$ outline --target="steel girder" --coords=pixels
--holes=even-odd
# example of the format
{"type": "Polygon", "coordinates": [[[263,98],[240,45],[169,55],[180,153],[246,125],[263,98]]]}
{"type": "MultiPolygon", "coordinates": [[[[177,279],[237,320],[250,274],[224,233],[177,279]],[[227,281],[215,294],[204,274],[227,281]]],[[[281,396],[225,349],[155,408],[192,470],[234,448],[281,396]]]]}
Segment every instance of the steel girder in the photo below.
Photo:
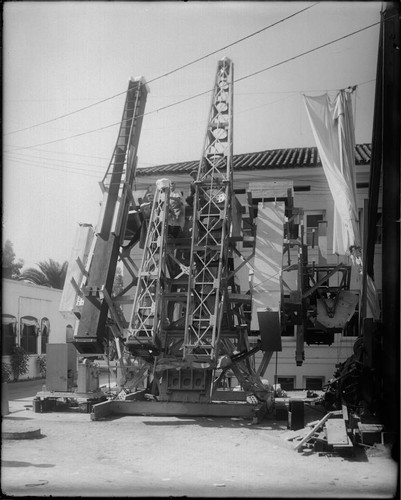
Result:
{"type": "Polygon", "coordinates": [[[208,361],[217,359],[221,324],[223,314],[228,272],[228,239],[230,235],[232,183],[232,174],[233,64],[227,57],[219,61],[216,76],[202,157],[199,166],[195,189],[193,213],[192,238],[186,321],[183,357],[208,361]]]}
{"type": "Polygon", "coordinates": [[[82,271],[82,283],[74,285],[79,296],[79,321],[74,336],[74,345],[81,354],[102,354],[104,350],[103,342],[107,335],[106,326],[110,310],[120,333],[124,326],[123,315],[119,305],[113,303],[111,298],[117,263],[120,253],[120,247],[123,241],[129,208],[132,203],[132,192],[135,175],[138,145],[148,90],[147,86],[143,78],[129,80],[129,84],[119,132],[113,155],[105,175],[100,184],[103,194],[100,214],[95,236],[90,253],[82,271]]]}
{"type": "Polygon", "coordinates": [[[167,225],[169,205],[169,187],[162,187],[156,191],[153,203],[141,265],[138,275],[136,293],[129,323],[128,336],[126,343],[132,353],[146,358],[148,353],[151,358],[157,354],[161,345],[160,336],[163,318],[165,314],[165,303],[163,299],[164,282],[166,275],[166,255],[167,225]]]}

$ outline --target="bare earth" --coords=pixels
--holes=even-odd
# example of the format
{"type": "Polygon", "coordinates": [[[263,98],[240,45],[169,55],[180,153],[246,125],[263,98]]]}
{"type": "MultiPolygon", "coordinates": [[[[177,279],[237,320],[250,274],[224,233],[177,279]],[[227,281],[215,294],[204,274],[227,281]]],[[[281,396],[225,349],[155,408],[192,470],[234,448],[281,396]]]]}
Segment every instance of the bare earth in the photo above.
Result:
{"type": "MultiPolygon", "coordinates": [[[[267,420],[257,426],[244,419],[216,418],[138,417],[126,416],[93,422],[88,414],[59,412],[41,414],[32,412],[32,397],[9,402],[10,413],[3,421],[3,430],[11,428],[40,429],[43,438],[30,440],[2,440],[1,486],[3,495],[27,496],[166,497],[170,496],[215,497],[356,498],[391,498],[396,494],[398,478],[398,465],[384,453],[367,457],[365,453],[359,453],[352,457],[299,453],[293,450],[293,443],[284,439],[289,433],[285,422],[275,423],[267,420]]],[[[312,415],[313,420],[320,415],[312,415]]]]}

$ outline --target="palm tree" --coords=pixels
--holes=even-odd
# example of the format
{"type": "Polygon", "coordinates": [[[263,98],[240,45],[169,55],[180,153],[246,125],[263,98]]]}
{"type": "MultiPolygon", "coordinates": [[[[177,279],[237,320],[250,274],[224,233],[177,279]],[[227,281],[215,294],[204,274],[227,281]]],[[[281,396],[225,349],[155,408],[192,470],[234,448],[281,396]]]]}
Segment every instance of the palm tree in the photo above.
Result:
{"type": "Polygon", "coordinates": [[[62,264],[50,259],[48,261],[44,261],[37,264],[39,270],[32,267],[22,271],[18,279],[40,285],[58,289],[63,289],[67,271],[68,264],[67,260],[62,264]]]}

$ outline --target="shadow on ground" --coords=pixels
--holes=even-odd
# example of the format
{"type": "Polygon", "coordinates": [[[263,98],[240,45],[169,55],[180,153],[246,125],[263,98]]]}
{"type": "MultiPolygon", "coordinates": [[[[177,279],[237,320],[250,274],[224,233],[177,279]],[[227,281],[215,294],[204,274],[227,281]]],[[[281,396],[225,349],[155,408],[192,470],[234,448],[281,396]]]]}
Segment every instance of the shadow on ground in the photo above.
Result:
{"type": "Polygon", "coordinates": [[[10,461],[4,460],[6,461],[2,461],[2,467],[29,467],[46,468],[50,468],[55,467],[55,464],[34,464],[30,462],[20,461],[10,461]]]}

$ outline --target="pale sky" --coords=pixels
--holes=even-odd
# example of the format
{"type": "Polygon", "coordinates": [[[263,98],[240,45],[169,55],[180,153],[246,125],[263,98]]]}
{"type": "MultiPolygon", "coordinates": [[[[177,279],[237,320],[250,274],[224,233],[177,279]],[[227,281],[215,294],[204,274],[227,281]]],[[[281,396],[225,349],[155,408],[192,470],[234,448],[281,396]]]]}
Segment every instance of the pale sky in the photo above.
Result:
{"type": "Polygon", "coordinates": [[[234,154],[315,145],[301,95],[335,95],[337,90],[357,85],[354,101],[356,143],[371,143],[379,27],[380,15],[381,2],[100,2],[21,2],[3,3],[3,241],[12,240],[17,259],[23,259],[25,268],[50,258],[60,262],[69,259],[77,225],[82,222],[97,224],[101,194],[99,184],[111,158],[117,137],[118,125],[122,115],[125,96],[113,97],[126,91],[130,77],[143,76],[149,83],[149,92],[138,151],[139,167],[200,159],[209,111],[210,93],[164,109],[159,109],[212,88],[218,60],[227,55],[234,62],[234,154]],[[363,31],[304,55],[299,55],[359,30],[363,31]],[[207,55],[214,54],[169,75],[164,75],[207,55]],[[283,21],[253,36],[248,36],[281,20],[283,21]],[[283,19],[306,8],[311,7],[287,20],[283,19]],[[249,37],[223,50],[219,50],[245,37],[249,37]],[[94,103],[92,108],[77,111],[94,103]]]}

